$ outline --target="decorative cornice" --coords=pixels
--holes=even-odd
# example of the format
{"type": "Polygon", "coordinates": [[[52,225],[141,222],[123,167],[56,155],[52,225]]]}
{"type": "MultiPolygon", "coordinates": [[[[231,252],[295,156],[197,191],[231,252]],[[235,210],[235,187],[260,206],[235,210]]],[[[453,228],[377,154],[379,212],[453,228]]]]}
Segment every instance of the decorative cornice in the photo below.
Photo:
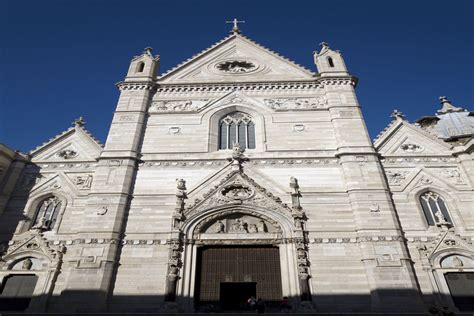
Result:
{"type": "Polygon", "coordinates": [[[187,92],[208,92],[217,91],[222,92],[238,90],[241,91],[255,91],[278,90],[297,90],[320,89],[324,87],[320,83],[313,81],[290,81],[288,82],[264,82],[242,83],[243,82],[235,83],[213,83],[191,84],[160,84],[157,91],[158,93],[187,92]]]}
{"type": "Polygon", "coordinates": [[[121,91],[126,90],[154,90],[158,87],[156,83],[151,81],[141,82],[127,82],[121,81],[116,84],[117,88],[121,91]]]}
{"type": "Polygon", "coordinates": [[[46,169],[88,169],[96,167],[96,163],[89,163],[75,162],[65,163],[61,162],[59,163],[40,163],[30,164],[26,167],[28,168],[35,169],[35,168],[46,169]]]}
{"type": "MultiPolygon", "coordinates": [[[[418,236],[408,237],[404,238],[400,236],[361,236],[357,237],[327,237],[309,238],[309,244],[340,244],[349,243],[372,242],[402,241],[404,240],[410,243],[432,243],[439,240],[439,236],[434,237],[418,236]]],[[[47,241],[47,245],[56,246],[63,245],[68,246],[94,244],[118,244],[120,240],[116,239],[90,238],[92,239],[55,240],[53,241],[47,241]]],[[[133,246],[141,246],[166,245],[170,243],[170,240],[164,239],[124,239],[120,241],[122,245],[133,246]]],[[[263,243],[268,243],[273,240],[277,243],[292,243],[301,241],[301,238],[272,238],[263,240],[263,243]]],[[[10,247],[22,244],[24,240],[13,240],[7,243],[10,247]]],[[[474,241],[474,237],[458,237],[471,245],[474,241]]],[[[187,239],[184,244],[192,244],[199,243],[199,241],[195,239],[187,239]]],[[[243,238],[242,243],[251,243],[255,241],[243,238]]],[[[6,242],[0,243],[6,246],[6,242]]],[[[228,239],[234,241],[236,239],[228,239]]]]}
{"type": "Polygon", "coordinates": [[[384,164],[393,164],[416,163],[422,164],[431,163],[456,163],[457,159],[453,157],[447,156],[434,156],[430,157],[428,156],[416,157],[396,156],[392,156],[390,157],[383,157],[379,160],[384,164]]]}
{"type": "MultiPolygon", "coordinates": [[[[339,159],[335,158],[289,158],[267,158],[269,159],[261,158],[259,159],[253,158],[247,164],[266,166],[277,166],[300,165],[332,165],[339,164],[339,159]]],[[[187,167],[218,166],[222,166],[229,163],[220,159],[214,160],[191,160],[187,161],[181,160],[151,160],[140,163],[140,167],[149,168],[181,167],[187,167]]]]}

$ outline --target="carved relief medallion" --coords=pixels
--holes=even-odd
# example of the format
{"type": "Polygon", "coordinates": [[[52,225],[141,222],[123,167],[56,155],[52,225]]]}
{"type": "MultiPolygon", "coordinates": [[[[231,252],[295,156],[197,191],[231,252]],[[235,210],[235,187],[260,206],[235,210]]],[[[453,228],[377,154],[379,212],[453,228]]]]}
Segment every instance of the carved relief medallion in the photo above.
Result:
{"type": "Polygon", "coordinates": [[[238,184],[233,184],[222,189],[221,194],[225,197],[234,200],[245,200],[250,198],[253,196],[254,192],[250,187],[238,184]]]}

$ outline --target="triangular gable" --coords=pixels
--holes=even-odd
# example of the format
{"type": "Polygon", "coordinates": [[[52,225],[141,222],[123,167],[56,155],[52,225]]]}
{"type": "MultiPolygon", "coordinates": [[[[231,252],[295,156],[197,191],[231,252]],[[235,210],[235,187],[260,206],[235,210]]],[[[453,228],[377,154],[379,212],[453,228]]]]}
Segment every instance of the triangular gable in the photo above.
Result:
{"type": "Polygon", "coordinates": [[[419,156],[430,155],[451,155],[451,146],[411,124],[405,121],[397,121],[391,123],[375,141],[374,145],[377,151],[384,156],[391,156],[389,155],[400,156],[415,155],[419,156]]]}
{"type": "Polygon", "coordinates": [[[461,185],[466,185],[464,178],[460,176],[461,182],[457,182],[455,178],[447,178],[446,175],[449,168],[440,169],[438,168],[421,168],[414,172],[413,171],[407,176],[411,177],[401,183],[400,190],[403,191],[411,191],[415,189],[428,188],[434,187],[445,188],[449,188],[453,190],[457,190],[456,186],[461,185]]]}
{"type": "MultiPolygon", "coordinates": [[[[219,183],[205,183],[201,184],[212,188],[206,192],[199,194],[199,198],[197,197],[190,203],[186,206],[185,216],[188,218],[201,211],[223,205],[233,205],[256,206],[264,207],[271,210],[281,213],[290,218],[293,211],[279,198],[255,182],[254,180],[244,173],[232,171],[221,177],[219,183]]],[[[199,187],[192,190],[200,193],[199,187]]]]}
{"type": "Polygon", "coordinates": [[[33,229],[15,236],[10,247],[8,249],[5,255],[4,254],[1,258],[8,268],[16,259],[24,257],[34,257],[38,255],[42,257],[46,257],[53,264],[52,267],[61,262],[63,253],[65,252],[65,247],[62,245],[53,245],[45,239],[40,231],[36,229],[33,229]]]}
{"type": "Polygon", "coordinates": [[[315,74],[303,67],[258,44],[251,40],[239,34],[234,34],[229,36],[197,55],[165,73],[158,78],[159,84],[174,83],[246,82],[265,81],[312,80],[315,74]],[[238,65],[231,63],[238,62],[238,65]]]}
{"type": "Polygon", "coordinates": [[[30,152],[32,158],[32,162],[36,163],[41,162],[67,162],[90,161],[96,161],[102,150],[102,145],[86,130],[80,126],[75,126],[58,135],[30,152]]]}
{"type": "Polygon", "coordinates": [[[460,237],[450,230],[444,231],[446,232],[441,232],[438,236],[428,248],[427,257],[431,258],[437,254],[445,250],[453,250],[453,248],[467,251],[472,252],[474,249],[471,244],[464,240],[460,237]]]}

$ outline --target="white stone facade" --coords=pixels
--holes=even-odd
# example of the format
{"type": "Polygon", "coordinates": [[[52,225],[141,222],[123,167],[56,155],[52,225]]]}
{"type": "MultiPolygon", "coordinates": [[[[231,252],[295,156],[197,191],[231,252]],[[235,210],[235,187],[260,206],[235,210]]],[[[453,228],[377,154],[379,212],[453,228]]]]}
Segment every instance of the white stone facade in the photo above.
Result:
{"type": "Polygon", "coordinates": [[[86,131],[82,120],[76,121],[73,127],[24,156],[2,149],[0,183],[0,236],[3,243],[0,279],[4,281],[9,275],[38,274],[38,279],[28,311],[128,312],[194,311],[197,250],[202,245],[248,245],[269,244],[278,246],[280,255],[282,295],[290,297],[295,310],[329,312],[425,312],[434,306],[445,306],[458,312],[443,273],[457,271],[474,272],[474,168],[472,135],[448,140],[437,137],[426,128],[407,122],[399,113],[373,144],[369,138],[355,92],[356,79],[349,74],[340,53],[325,45],[313,56],[319,72],[314,73],[253,42],[236,31],[218,43],[168,72],[157,76],[160,61],[149,49],[132,60],[127,76],[117,85],[121,92],[106,144],[102,146],[86,131]],[[235,110],[248,114],[255,126],[255,149],[219,149],[219,121],[235,110]],[[420,203],[420,195],[432,191],[444,198],[451,220],[428,225],[420,203]],[[37,212],[43,200],[54,195],[62,201],[51,230],[39,225],[37,212]],[[229,227],[236,213],[249,225],[244,232],[229,227]],[[20,263],[30,257],[34,265],[26,269],[20,263]],[[266,229],[257,227],[265,222],[266,229]]]}

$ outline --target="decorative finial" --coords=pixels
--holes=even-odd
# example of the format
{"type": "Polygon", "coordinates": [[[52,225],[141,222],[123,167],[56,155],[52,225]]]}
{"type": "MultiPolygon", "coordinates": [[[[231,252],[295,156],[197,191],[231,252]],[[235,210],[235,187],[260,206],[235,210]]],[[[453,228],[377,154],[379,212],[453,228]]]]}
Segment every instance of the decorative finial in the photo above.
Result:
{"type": "Polygon", "coordinates": [[[327,42],[324,41],[319,44],[322,48],[329,48],[329,46],[327,42]]]}
{"type": "Polygon", "coordinates": [[[226,21],[227,24],[232,23],[233,25],[233,27],[231,31],[233,33],[240,33],[240,31],[238,27],[238,23],[245,23],[245,21],[238,21],[237,18],[235,18],[231,21],[226,21]]]}
{"type": "Polygon", "coordinates": [[[151,56],[152,56],[152,52],[153,48],[149,47],[148,47],[144,48],[144,49],[143,53],[148,55],[151,56]]]}
{"type": "Polygon", "coordinates": [[[405,115],[401,112],[395,109],[392,113],[391,116],[393,118],[397,120],[397,121],[401,121],[405,120],[405,115]]]}
{"type": "Polygon", "coordinates": [[[232,161],[232,169],[235,171],[241,171],[242,169],[242,163],[249,160],[246,156],[245,158],[244,154],[245,149],[241,147],[242,146],[238,143],[234,143],[233,145],[231,158],[227,158],[228,161],[232,161]]]}
{"type": "Polygon", "coordinates": [[[462,108],[456,107],[448,100],[446,96],[440,96],[439,99],[442,106],[442,108],[441,109],[437,111],[437,113],[444,114],[450,112],[460,112],[465,110],[462,108]]]}
{"type": "Polygon", "coordinates": [[[74,120],[72,124],[74,125],[72,126],[76,126],[83,127],[81,126],[85,125],[86,122],[82,116],[78,117],[80,118],[74,120]]]}

